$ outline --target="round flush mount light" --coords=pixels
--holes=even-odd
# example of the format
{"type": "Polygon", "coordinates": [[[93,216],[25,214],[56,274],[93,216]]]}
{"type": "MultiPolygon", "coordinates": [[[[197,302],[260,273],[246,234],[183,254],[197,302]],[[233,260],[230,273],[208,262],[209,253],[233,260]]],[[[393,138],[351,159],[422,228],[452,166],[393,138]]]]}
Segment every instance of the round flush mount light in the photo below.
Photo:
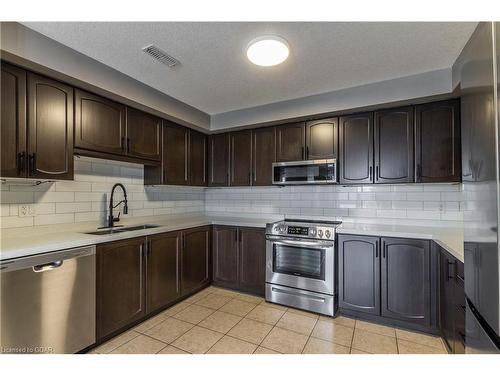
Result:
{"type": "Polygon", "coordinates": [[[255,39],[250,42],[247,48],[247,58],[253,63],[260,66],[268,67],[280,64],[288,58],[289,54],[289,47],[287,41],[280,37],[267,35],[255,39]]]}

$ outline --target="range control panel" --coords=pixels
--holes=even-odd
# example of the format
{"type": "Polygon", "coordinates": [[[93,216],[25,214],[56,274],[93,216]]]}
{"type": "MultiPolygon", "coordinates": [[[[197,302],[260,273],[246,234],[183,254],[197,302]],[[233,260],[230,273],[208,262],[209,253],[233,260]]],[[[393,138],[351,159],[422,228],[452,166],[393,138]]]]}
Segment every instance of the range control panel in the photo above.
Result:
{"type": "Polygon", "coordinates": [[[286,235],[296,237],[303,237],[320,239],[329,240],[333,240],[335,235],[335,226],[339,224],[336,223],[331,225],[322,225],[303,223],[292,224],[288,222],[282,221],[284,222],[273,223],[275,224],[269,224],[266,230],[266,234],[282,235],[286,235]]]}
{"type": "Polygon", "coordinates": [[[308,227],[292,226],[288,226],[287,229],[287,234],[293,235],[308,236],[309,232],[309,228],[308,227]]]}

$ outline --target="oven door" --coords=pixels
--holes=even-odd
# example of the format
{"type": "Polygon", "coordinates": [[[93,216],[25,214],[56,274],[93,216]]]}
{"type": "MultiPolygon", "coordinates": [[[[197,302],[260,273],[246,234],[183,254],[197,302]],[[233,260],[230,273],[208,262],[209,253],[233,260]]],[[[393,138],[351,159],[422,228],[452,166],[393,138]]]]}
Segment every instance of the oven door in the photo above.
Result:
{"type": "Polygon", "coordinates": [[[321,293],[334,295],[334,242],[274,236],[268,236],[266,247],[266,282],[321,293]]]}

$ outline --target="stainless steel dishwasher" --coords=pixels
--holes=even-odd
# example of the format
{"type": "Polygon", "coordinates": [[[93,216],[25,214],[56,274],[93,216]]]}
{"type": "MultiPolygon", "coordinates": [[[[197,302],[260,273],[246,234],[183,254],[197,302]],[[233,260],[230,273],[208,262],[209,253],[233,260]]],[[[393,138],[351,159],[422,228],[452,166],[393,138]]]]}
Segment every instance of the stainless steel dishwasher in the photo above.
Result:
{"type": "Polygon", "coordinates": [[[96,270],[95,257],[95,246],[89,246],[25,257],[0,261],[1,279],[1,317],[0,346],[1,353],[76,353],[95,342],[95,274],[96,270]]]}

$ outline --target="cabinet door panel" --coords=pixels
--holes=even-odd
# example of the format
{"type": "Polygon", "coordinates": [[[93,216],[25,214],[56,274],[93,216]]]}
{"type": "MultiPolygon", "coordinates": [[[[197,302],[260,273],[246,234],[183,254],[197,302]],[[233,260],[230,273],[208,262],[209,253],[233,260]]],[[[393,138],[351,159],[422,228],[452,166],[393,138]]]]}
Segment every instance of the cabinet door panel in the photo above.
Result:
{"type": "Polygon", "coordinates": [[[100,339],[140,319],[145,313],[145,303],[143,290],[144,284],[145,259],[144,248],[144,237],[133,239],[108,243],[97,246],[97,288],[96,292],[97,320],[97,337],[100,339]]]}
{"type": "Polygon", "coordinates": [[[1,127],[0,131],[1,151],[1,166],[0,175],[3,177],[25,177],[27,172],[26,161],[26,71],[16,67],[1,62],[1,103],[0,107],[1,115],[1,127]]]}
{"type": "Polygon", "coordinates": [[[239,289],[261,295],[265,295],[265,255],[266,247],[265,230],[258,228],[249,228],[239,227],[239,289]]]}
{"type": "Polygon", "coordinates": [[[253,161],[253,180],[252,184],[255,186],[272,186],[272,163],[276,161],[276,127],[266,127],[253,130],[253,153],[252,157],[253,161]]]}
{"type": "Polygon", "coordinates": [[[180,259],[181,243],[182,239],[181,232],[170,232],[152,236],[148,238],[147,271],[147,309],[148,313],[168,305],[180,297],[180,259]]]}
{"type": "Polygon", "coordinates": [[[315,121],[306,122],[306,159],[312,160],[313,159],[326,159],[337,158],[338,130],[338,118],[333,118],[331,119],[326,119],[315,121]]]}
{"type": "Polygon", "coordinates": [[[161,139],[161,119],[133,108],[127,107],[127,154],[131,156],[153,160],[161,160],[161,155],[160,143],[161,139]]]}
{"type": "Polygon", "coordinates": [[[338,235],[339,267],[339,307],[341,308],[378,315],[380,314],[380,262],[379,241],[378,237],[338,235]]]}
{"type": "Polygon", "coordinates": [[[407,107],[403,108],[375,112],[375,183],[390,183],[413,182],[414,178],[414,114],[413,107],[407,107]]]}
{"type": "Polygon", "coordinates": [[[188,151],[189,143],[188,139],[189,135],[189,129],[172,123],[166,123],[166,124],[163,130],[163,152],[164,184],[179,185],[187,185],[189,180],[188,177],[188,151]]]}
{"type": "Polygon", "coordinates": [[[431,294],[430,241],[422,240],[382,238],[382,265],[381,274],[382,296],[382,316],[417,323],[428,326],[431,322],[431,294]]]}
{"type": "Polygon", "coordinates": [[[416,182],[459,182],[461,177],[460,121],[459,108],[459,102],[456,100],[445,101],[420,105],[416,107],[416,182]]]}
{"type": "Polygon", "coordinates": [[[444,249],[440,249],[439,258],[440,275],[439,292],[440,294],[439,325],[442,336],[450,352],[454,350],[454,328],[455,324],[454,311],[454,270],[456,266],[456,262],[444,249]]]}
{"type": "Polygon", "coordinates": [[[235,288],[238,286],[239,273],[238,272],[239,259],[238,246],[238,227],[222,226],[213,226],[213,275],[214,283],[221,286],[225,286],[235,288]]]}
{"type": "Polygon", "coordinates": [[[73,179],[73,119],[74,115],[73,96],[73,88],[61,83],[29,72],[28,77],[28,101],[29,105],[28,118],[28,133],[29,175],[36,178],[59,179],[73,179]]]}
{"type": "Polygon", "coordinates": [[[187,294],[209,283],[211,278],[210,269],[211,265],[210,260],[210,227],[199,227],[183,231],[183,248],[181,254],[181,290],[183,295],[187,294]]]}
{"type": "Polygon", "coordinates": [[[339,118],[339,154],[340,172],[339,183],[343,184],[358,183],[369,183],[373,182],[373,117],[372,113],[367,113],[348,116],[339,118]]]}
{"type": "Polygon", "coordinates": [[[207,175],[206,171],[207,159],[207,137],[202,133],[190,130],[189,137],[189,164],[190,186],[207,186],[207,175]]]}
{"type": "Polygon", "coordinates": [[[280,162],[304,160],[305,154],[305,124],[302,122],[276,126],[277,136],[277,161],[280,162]]]}
{"type": "Polygon", "coordinates": [[[209,186],[229,186],[229,136],[226,132],[221,134],[211,135],[209,138],[209,186]]]}
{"type": "Polygon", "coordinates": [[[250,186],[252,181],[251,177],[252,157],[252,148],[251,144],[252,138],[252,134],[251,130],[247,130],[243,131],[235,132],[230,133],[230,148],[231,152],[230,165],[230,186],[250,186]]]}
{"type": "Polygon", "coordinates": [[[121,155],[126,153],[125,140],[126,135],[125,118],[125,106],[101,97],[76,89],[75,92],[75,147],[100,152],[121,155]]]}

